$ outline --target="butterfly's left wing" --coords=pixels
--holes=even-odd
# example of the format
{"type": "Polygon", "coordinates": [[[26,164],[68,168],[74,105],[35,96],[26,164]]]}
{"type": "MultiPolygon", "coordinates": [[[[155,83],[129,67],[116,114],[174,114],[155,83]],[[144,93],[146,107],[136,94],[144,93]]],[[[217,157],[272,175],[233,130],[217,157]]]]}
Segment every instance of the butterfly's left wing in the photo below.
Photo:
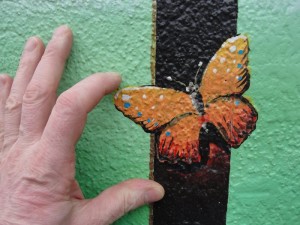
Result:
{"type": "Polygon", "coordinates": [[[171,89],[155,87],[156,86],[146,86],[142,87],[125,88],[119,91],[115,96],[115,105],[117,109],[121,111],[124,115],[132,120],[136,123],[141,125],[146,132],[153,132],[168,124],[171,121],[179,116],[189,114],[198,114],[197,110],[193,106],[190,96],[183,92],[178,91],[171,89]]]}
{"type": "Polygon", "coordinates": [[[161,133],[157,144],[158,152],[158,159],[161,161],[167,161],[170,163],[176,163],[180,160],[189,164],[201,161],[201,156],[199,153],[199,143],[200,130],[204,122],[204,118],[199,115],[186,115],[188,116],[179,117],[171,122],[168,126],[163,129],[161,133]]]}

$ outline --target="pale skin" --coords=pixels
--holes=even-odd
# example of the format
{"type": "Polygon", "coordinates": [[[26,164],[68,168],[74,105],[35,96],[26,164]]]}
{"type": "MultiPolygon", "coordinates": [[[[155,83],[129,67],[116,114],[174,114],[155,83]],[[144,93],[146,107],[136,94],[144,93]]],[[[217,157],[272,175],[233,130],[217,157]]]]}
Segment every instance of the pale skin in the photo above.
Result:
{"type": "Polygon", "coordinates": [[[129,211],[142,205],[160,200],[164,194],[164,188],[154,181],[141,179],[134,179],[126,181],[109,188],[93,199],[85,199],[75,177],[75,146],[82,133],[89,112],[98,104],[102,97],[116,89],[122,80],[117,73],[100,73],[94,74],[81,81],[59,96],[55,94],[72,46],[72,31],[66,26],[61,26],[55,30],[52,38],[46,48],[41,40],[37,37],[31,37],[26,44],[14,79],[4,74],[0,74],[0,225],[16,224],[29,225],[57,225],[62,224],[83,225],[103,225],[110,224],[129,211]]]}

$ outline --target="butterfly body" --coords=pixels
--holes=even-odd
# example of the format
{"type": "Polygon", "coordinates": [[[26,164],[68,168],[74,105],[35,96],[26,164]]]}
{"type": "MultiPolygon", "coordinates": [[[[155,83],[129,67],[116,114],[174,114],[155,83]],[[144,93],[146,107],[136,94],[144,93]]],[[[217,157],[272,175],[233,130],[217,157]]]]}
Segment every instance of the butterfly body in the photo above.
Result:
{"type": "MultiPolygon", "coordinates": [[[[249,86],[248,61],[248,39],[244,36],[237,36],[227,40],[213,58],[212,58],[205,71],[200,85],[191,82],[186,87],[187,93],[173,89],[150,86],[127,88],[120,90],[115,96],[115,106],[121,112],[136,123],[141,125],[146,132],[157,134],[157,155],[160,161],[166,161],[172,164],[182,162],[189,164],[203,162],[204,156],[201,150],[202,142],[200,133],[204,130],[208,132],[206,124],[211,124],[216,127],[216,130],[230,147],[238,147],[249,135],[255,129],[255,125],[257,118],[257,114],[254,108],[242,95],[249,86]]],[[[223,149],[218,148],[214,143],[210,143],[209,148],[214,150],[209,153],[209,157],[212,158],[223,149]]]]}

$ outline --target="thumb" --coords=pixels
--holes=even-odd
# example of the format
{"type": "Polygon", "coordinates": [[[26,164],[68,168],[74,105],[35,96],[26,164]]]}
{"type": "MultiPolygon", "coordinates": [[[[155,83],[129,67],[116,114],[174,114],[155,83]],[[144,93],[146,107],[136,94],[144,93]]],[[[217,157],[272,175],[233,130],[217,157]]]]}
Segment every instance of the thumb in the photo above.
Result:
{"type": "Polygon", "coordinates": [[[137,179],[133,179],[121,183],[107,189],[94,199],[81,201],[74,215],[77,218],[73,218],[73,224],[100,225],[107,225],[112,223],[119,218],[125,214],[129,211],[134,209],[145,204],[151,203],[160,200],[164,195],[164,191],[163,187],[159,184],[155,182],[150,180],[137,179]]]}

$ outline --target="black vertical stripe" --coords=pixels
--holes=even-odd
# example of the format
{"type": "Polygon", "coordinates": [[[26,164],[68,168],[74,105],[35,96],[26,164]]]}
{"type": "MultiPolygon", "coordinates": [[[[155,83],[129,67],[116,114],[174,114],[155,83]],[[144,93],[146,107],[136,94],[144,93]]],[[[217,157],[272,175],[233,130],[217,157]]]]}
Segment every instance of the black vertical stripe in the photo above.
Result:
{"type": "MultiPolygon", "coordinates": [[[[166,77],[170,76],[186,84],[193,80],[197,70],[199,61],[204,62],[200,74],[202,74],[209,60],[215,53],[224,41],[228,38],[236,35],[238,6],[236,0],[157,0],[156,41],[156,72],[155,82],[156,86],[171,88],[178,90],[185,91],[185,88],[172,81],[167,80],[166,77]]],[[[228,196],[229,167],[229,157],[223,160],[216,171],[205,167],[198,170],[192,166],[183,168],[176,168],[167,164],[160,163],[155,156],[154,163],[154,179],[163,185],[166,191],[166,195],[164,199],[153,206],[153,225],[222,225],[226,224],[226,216],[228,196]]],[[[220,145],[224,145],[217,136],[207,137],[204,135],[202,138],[204,144],[203,149],[207,149],[209,141],[219,142],[220,145]]],[[[201,77],[199,75],[197,83],[201,83],[201,77]]]]}

